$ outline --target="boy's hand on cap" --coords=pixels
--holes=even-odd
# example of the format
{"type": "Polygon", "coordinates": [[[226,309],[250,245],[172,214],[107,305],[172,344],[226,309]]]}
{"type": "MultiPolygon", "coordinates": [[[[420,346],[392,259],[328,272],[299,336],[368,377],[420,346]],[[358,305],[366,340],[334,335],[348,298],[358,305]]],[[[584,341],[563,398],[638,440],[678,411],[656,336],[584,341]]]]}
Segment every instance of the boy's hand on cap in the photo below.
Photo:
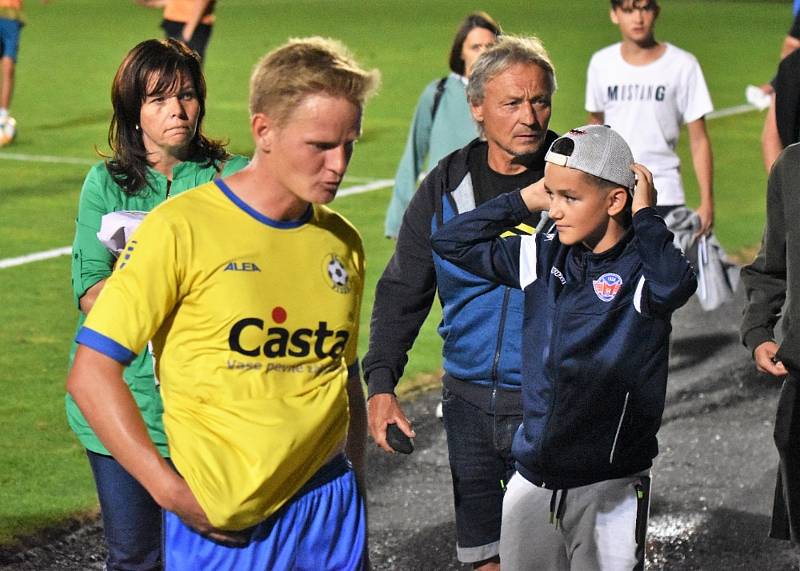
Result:
{"type": "Polygon", "coordinates": [[[521,190],[521,196],[526,205],[531,212],[542,211],[548,210],[550,206],[550,201],[545,189],[544,178],[542,178],[526,187],[521,190]]]}
{"type": "Polygon", "coordinates": [[[634,191],[632,202],[632,213],[635,214],[639,209],[655,206],[657,201],[657,192],[654,186],[652,173],[647,168],[640,164],[636,163],[630,166],[636,177],[636,185],[634,191]]]}

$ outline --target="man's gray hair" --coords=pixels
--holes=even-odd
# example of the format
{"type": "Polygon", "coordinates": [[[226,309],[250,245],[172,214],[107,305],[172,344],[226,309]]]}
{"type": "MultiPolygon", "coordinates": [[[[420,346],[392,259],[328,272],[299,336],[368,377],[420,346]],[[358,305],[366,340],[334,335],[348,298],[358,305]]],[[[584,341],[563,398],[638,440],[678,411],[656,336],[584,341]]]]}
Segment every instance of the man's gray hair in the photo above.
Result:
{"type": "Polygon", "coordinates": [[[499,37],[497,42],[482,53],[474,63],[467,87],[467,97],[469,102],[474,105],[480,105],[484,99],[486,83],[503,71],[515,64],[536,64],[547,73],[550,85],[550,95],[554,93],[557,87],[554,68],[549,55],[542,42],[536,36],[524,37],[504,35],[499,37]]]}

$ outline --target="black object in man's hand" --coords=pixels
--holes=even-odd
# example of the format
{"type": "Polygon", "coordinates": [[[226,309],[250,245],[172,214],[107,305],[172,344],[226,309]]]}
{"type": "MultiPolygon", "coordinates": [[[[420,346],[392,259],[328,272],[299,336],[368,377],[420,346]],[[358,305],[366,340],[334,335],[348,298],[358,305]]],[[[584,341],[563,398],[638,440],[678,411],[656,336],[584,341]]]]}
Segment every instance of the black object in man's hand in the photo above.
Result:
{"type": "Polygon", "coordinates": [[[414,450],[413,441],[395,424],[388,424],[386,432],[386,439],[389,446],[397,452],[404,454],[411,454],[414,450]]]}

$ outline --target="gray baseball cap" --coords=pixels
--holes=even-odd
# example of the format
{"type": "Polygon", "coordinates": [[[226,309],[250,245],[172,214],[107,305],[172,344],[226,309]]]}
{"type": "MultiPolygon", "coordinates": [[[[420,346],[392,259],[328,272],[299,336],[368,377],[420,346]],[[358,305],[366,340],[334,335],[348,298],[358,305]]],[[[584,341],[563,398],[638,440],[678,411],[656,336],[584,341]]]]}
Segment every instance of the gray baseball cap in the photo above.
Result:
{"type": "Polygon", "coordinates": [[[553,142],[545,157],[545,161],[562,166],[576,169],[617,184],[631,191],[635,188],[635,176],[630,167],[634,162],[631,150],[621,135],[606,125],[587,125],[573,129],[553,142]]]}

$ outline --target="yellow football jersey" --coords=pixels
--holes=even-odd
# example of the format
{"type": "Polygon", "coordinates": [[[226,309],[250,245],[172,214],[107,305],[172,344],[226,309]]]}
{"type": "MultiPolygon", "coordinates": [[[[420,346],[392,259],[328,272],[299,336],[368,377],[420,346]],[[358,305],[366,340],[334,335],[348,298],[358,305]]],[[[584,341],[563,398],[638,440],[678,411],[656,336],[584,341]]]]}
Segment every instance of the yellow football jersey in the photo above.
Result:
{"type": "Polygon", "coordinates": [[[131,239],[78,336],[78,341],[125,363],[151,340],[164,403],[164,421],[172,460],[206,512],[212,524],[222,529],[243,529],[264,519],[286,503],[344,441],[349,421],[346,382],[349,374],[357,374],[357,337],[364,276],[364,256],[360,235],[343,217],[324,206],[311,206],[303,220],[288,223],[271,220],[250,208],[219,180],[177,196],[151,212],[131,239]]]}

